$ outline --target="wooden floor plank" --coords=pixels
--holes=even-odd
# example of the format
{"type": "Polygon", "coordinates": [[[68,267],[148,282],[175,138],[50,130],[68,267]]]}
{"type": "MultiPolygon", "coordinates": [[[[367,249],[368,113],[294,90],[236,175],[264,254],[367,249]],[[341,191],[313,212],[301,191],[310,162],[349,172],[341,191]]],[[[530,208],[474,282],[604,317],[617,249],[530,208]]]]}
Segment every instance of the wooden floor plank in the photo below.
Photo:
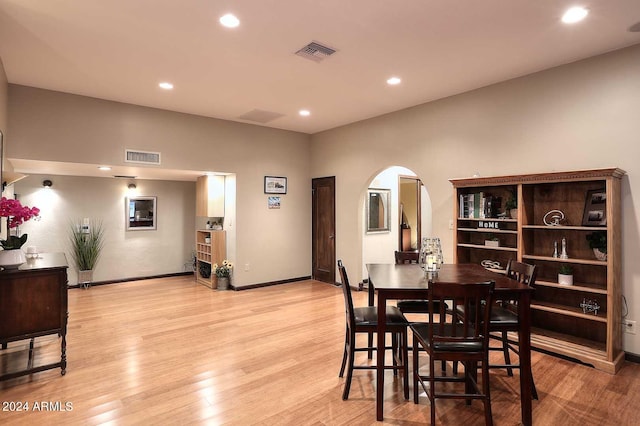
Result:
{"type": "MultiPolygon", "coordinates": [[[[349,401],[340,400],[344,379],[338,378],[344,334],[344,305],[340,288],[312,280],[237,292],[217,292],[195,283],[191,277],[174,277],[69,290],[68,369],[64,377],[55,369],[0,383],[0,394],[6,410],[0,412],[1,425],[44,424],[48,425],[249,424],[274,425],[379,425],[375,420],[375,372],[355,371],[349,401]],[[72,411],[33,411],[34,402],[72,403],[72,411]],[[19,412],[9,410],[8,402],[29,402],[31,410],[19,412]]],[[[616,376],[534,351],[533,369],[540,400],[533,403],[535,425],[637,425],[635,408],[640,402],[640,366],[627,362],[616,376]]],[[[385,382],[385,424],[415,425],[428,423],[428,401],[422,396],[418,406],[401,398],[402,383],[388,371],[385,382]]],[[[504,371],[491,371],[492,406],[496,425],[518,425],[520,417],[518,377],[507,377],[504,371]]],[[[438,423],[444,425],[483,424],[483,413],[480,403],[466,406],[457,401],[437,401],[438,423]]],[[[0,368],[11,369],[26,361],[26,343],[16,342],[0,355],[0,368]]],[[[59,354],[59,340],[47,336],[36,340],[37,361],[55,359],[59,354]]],[[[354,292],[356,306],[366,304],[365,292],[354,292]]],[[[369,362],[363,354],[358,362],[369,362]]]]}

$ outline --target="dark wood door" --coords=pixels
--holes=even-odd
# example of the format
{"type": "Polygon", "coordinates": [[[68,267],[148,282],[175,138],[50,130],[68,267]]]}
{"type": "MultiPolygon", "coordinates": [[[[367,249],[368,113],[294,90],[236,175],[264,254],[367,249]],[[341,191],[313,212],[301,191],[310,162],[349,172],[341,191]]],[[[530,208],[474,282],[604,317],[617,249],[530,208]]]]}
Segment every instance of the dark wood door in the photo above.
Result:
{"type": "Polygon", "coordinates": [[[313,278],[320,281],[331,283],[335,283],[335,268],[336,264],[335,245],[335,177],[326,177],[322,178],[312,179],[312,274],[313,278]]]}

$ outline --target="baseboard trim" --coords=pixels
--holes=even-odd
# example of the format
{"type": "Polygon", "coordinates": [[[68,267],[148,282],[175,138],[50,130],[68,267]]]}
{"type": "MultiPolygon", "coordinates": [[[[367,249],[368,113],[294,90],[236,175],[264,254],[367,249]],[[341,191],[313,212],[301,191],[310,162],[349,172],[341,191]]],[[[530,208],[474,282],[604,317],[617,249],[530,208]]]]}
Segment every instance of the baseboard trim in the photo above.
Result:
{"type": "Polygon", "coordinates": [[[232,285],[233,290],[237,291],[241,291],[245,290],[258,288],[290,283],[308,280],[311,279],[311,276],[306,276],[302,277],[294,278],[289,279],[253,284],[245,286],[236,287],[232,285]]]}
{"type": "Polygon", "coordinates": [[[625,360],[631,362],[635,363],[640,364],[640,355],[635,354],[627,352],[625,352],[625,360]]]}
{"type": "MultiPolygon", "coordinates": [[[[193,275],[193,272],[180,272],[178,273],[173,273],[150,276],[135,277],[119,279],[115,280],[110,280],[95,282],[91,282],[89,286],[97,286],[101,285],[114,284],[126,282],[144,280],[151,279],[172,277],[193,275]]],[[[81,284],[76,284],[72,285],[68,285],[68,288],[81,288],[85,285],[81,284]]]]}

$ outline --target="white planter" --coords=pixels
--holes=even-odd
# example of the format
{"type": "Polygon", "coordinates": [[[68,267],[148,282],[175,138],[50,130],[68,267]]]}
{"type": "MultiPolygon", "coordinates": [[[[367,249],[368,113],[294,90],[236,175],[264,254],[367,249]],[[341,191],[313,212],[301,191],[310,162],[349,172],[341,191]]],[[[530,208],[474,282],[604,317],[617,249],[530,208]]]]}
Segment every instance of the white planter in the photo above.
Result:
{"type": "Polygon", "coordinates": [[[564,286],[572,286],[573,284],[573,275],[558,274],[558,284],[564,286]]]}
{"type": "Polygon", "coordinates": [[[20,249],[11,249],[7,250],[0,250],[0,266],[5,269],[16,269],[22,264],[26,262],[26,257],[24,252],[20,249]]]}
{"type": "Polygon", "coordinates": [[[500,247],[500,242],[498,241],[489,240],[485,240],[485,246],[490,247],[500,247]]]}

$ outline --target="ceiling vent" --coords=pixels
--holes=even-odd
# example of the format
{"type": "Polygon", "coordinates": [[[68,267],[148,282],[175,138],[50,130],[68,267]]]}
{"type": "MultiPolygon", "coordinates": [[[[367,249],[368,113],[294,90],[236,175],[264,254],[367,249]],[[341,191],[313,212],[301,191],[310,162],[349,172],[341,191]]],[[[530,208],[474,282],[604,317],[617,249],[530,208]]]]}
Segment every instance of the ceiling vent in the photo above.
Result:
{"type": "Polygon", "coordinates": [[[284,114],[268,111],[258,109],[254,109],[237,117],[242,120],[246,120],[261,123],[267,123],[276,119],[284,116],[284,114]]]}
{"type": "Polygon", "coordinates": [[[155,165],[161,165],[161,154],[158,152],[151,152],[135,150],[126,149],[125,162],[129,163],[133,163],[155,165]]]}
{"type": "Polygon", "coordinates": [[[327,46],[321,44],[317,42],[311,42],[296,52],[295,54],[302,57],[316,62],[320,62],[332,54],[336,53],[336,50],[327,46]]]}

